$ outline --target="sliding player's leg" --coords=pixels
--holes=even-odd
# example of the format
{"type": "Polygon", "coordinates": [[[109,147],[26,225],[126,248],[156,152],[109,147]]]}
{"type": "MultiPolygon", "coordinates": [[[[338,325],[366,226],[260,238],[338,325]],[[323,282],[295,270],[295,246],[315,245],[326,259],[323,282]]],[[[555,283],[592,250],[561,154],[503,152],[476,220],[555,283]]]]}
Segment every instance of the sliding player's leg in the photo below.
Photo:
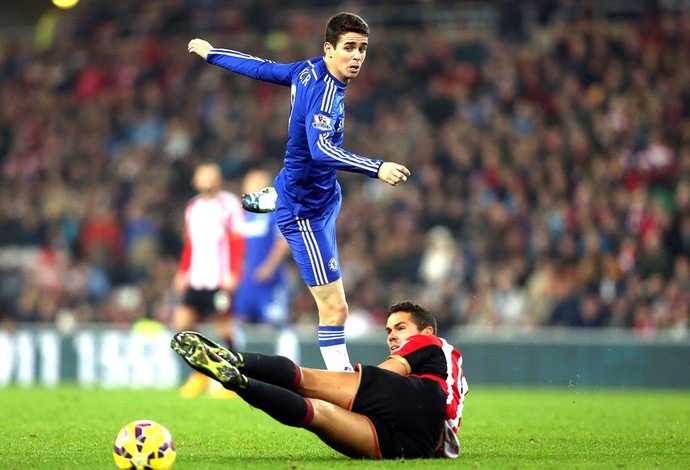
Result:
{"type": "Polygon", "coordinates": [[[226,380],[234,377],[234,371],[229,371],[229,366],[237,368],[239,373],[253,379],[295,391],[305,397],[322,399],[348,409],[359,387],[359,373],[329,371],[305,368],[301,368],[287,357],[247,352],[243,353],[230,351],[196,332],[182,332],[175,335],[171,342],[172,349],[181,356],[195,370],[224,384],[226,380]]]}
{"type": "Polygon", "coordinates": [[[304,375],[299,367],[285,357],[252,354],[234,356],[240,366],[254,374],[282,384],[278,385],[251,378],[244,374],[235,366],[212,351],[213,346],[200,339],[200,335],[190,332],[177,334],[171,344],[174,350],[184,358],[187,363],[198,371],[218,381],[226,388],[234,391],[251,406],[262,410],[281,423],[289,426],[302,427],[315,433],[327,444],[343,454],[360,458],[380,458],[375,430],[369,419],[346,409],[355,397],[358,384],[358,374],[347,372],[334,372],[305,369],[304,375]],[[282,385],[289,382],[301,392],[296,392],[282,385]],[[322,396],[327,399],[305,398],[300,393],[312,396],[322,396]]]}

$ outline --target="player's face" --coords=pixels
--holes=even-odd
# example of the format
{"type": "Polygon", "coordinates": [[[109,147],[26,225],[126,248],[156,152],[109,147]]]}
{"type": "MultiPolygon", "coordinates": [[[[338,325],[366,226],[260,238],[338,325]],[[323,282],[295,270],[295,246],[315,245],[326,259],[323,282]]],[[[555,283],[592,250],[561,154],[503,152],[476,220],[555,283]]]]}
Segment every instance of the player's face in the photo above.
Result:
{"type": "Polygon", "coordinates": [[[246,193],[258,191],[270,185],[270,178],[267,172],[259,170],[256,171],[250,171],[245,177],[243,183],[242,189],[244,193],[246,193]]]}
{"type": "Polygon", "coordinates": [[[218,168],[211,166],[200,166],[196,171],[193,178],[193,184],[198,193],[211,195],[215,194],[222,186],[222,177],[218,168]]]}
{"type": "Polygon", "coordinates": [[[392,354],[402,343],[411,336],[423,333],[412,320],[412,316],[409,312],[395,312],[388,317],[386,327],[388,346],[392,354]]]}
{"type": "Polygon", "coordinates": [[[357,76],[365,59],[368,46],[368,37],[359,33],[349,32],[342,35],[334,48],[329,42],[325,44],[326,59],[329,66],[329,71],[341,82],[346,83],[357,76]]]}

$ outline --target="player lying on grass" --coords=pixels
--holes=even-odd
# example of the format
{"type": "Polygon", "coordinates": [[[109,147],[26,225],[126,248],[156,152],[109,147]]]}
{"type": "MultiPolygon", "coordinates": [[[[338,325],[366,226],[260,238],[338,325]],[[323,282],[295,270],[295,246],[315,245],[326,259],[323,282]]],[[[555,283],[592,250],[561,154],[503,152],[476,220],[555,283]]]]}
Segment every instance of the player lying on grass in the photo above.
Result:
{"type": "Polygon", "coordinates": [[[404,301],[389,307],[386,328],[390,357],[378,366],[357,365],[355,373],[301,368],[288,358],[247,352],[241,353],[230,351],[194,332],[181,332],[174,336],[170,346],[193,368],[220,382],[226,389],[233,390],[250,405],[260,409],[285,425],[304,428],[314,433],[330,447],[350,457],[375,459],[457,457],[460,448],[457,436],[467,385],[462,369],[461,353],[436,334],[436,319],[426,308],[414,302],[404,301]]]}

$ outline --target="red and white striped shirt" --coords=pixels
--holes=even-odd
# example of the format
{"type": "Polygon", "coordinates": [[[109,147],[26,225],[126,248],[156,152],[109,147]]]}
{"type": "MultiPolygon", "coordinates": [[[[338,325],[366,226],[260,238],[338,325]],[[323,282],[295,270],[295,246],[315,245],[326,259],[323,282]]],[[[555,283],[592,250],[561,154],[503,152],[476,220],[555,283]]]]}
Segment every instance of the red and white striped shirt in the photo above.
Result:
{"type": "Polygon", "coordinates": [[[459,455],[460,445],[457,434],[461,419],[465,396],[468,392],[468,385],[462,369],[462,356],[459,351],[443,339],[433,335],[414,335],[404,341],[391,357],[396,356],[403,358],[408,368],[408,374],[437,381],[442,387],[447,397],[445,423],[443,441],[437,450],[437,457],[455,458],[459,455]]]}
{"type": "Polygon", "coordinates": [[[221,287],[223,280],[231,277],[240,278],[244,252],[244,239],[241,233],[244,217],[239,197],[227,191],[221,191],[213,198],[194,197],[187,205],[185,212],[185,238],[183,250],[178,268],[179,272],[188,273],[188,286],[197,289],[216,289],[221,287]]]}

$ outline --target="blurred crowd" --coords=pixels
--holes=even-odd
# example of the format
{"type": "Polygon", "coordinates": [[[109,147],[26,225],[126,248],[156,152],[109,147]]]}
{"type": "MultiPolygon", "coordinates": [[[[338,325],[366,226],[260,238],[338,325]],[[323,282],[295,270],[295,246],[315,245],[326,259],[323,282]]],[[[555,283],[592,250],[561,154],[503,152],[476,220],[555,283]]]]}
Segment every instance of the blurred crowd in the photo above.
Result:
{"type": "MultiPolygon", "coordinates": [[[[405,184],[394,188],[360,175],[339,174],[345,200],[338,221],[340,257],[353,323],[380,328],[387,304],[410,297],[430,306],[439,315],[441,331],[457,326],[487,331],[503,326],[527,329],[542,326],[625,328],[644,336],[677,339],[690,337],[690,12],[656,9],[614,19],[596,17],[578,1],[539,2],[539,16],[529,29],[517,27],[509,18],[490,31],[462,23],[397,22],[384,15],[396,2],[384,2],[367,17],[367,6],[355,8],[372,26],[369,52],[361,75],[348,86],[345,148],[360,154],[404,163],[413,173],[405,184]]],[[[353,5],[288,9],[279,1],[235,2],[173,0],[101,2],[85,0],[71,11],[46,13],[30,42],[4,37],[0,43],[0,318],[7,325],[23,322],[131,322],[142,316],[167,321],[176,301],[171,286],[181,248],[184,204],[193,194],[189,178],[199,161],[219,161],[232,191],[238,191],[240,178],[251,165],[278,171],[283,164],[290,91],[204,65],[186,53],[186,43],[194,37],[284,63],[322,55],[323,28],[329,16],[353,5]]],[[[315,324],[316,308],[298,281],[293,297],[294,321],[315,324]]],[[[419,2],[416,8],[433,8],[435,2],[419,2]]]]}

